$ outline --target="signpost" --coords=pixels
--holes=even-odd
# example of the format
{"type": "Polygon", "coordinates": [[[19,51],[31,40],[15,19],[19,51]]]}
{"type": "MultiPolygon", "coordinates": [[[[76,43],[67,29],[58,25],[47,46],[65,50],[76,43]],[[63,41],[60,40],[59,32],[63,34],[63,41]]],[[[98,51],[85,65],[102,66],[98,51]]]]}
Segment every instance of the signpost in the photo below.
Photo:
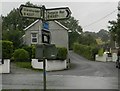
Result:
{"type": "Polygon", "coordinates": [[[32,6],[21,5],[19,9],[20,11],[20,15],[23,17],[29,18],[33,18],[44,19],[46,21],[55,20],[59,20],[66,19],[70,18],[71,14],[71,12],[69,8],[68,7],[56,8],[46,9],[42,7],[38,7],[32,6]]]}
{"type": "Polygon", "coordinates": [[[44,43],[43,46],[43,50],[41,54],[43,55],[43,73],[44,87],[44,91],[46,91],[46,63],[45,52],[45,48],[46,44],[50,44],[50,37],[49,24],[45,21],[58,20],[66,19],[70,18],[71,14],[71,12],[69,8],[68,7],[58,8],[46,9],[44,5],[41,7],[35,7],[31,6],[21,5],[19,9],[20,13],[20,14],[22,17],[31,18],[37,18],[42,20],[42,29],[43,27],[42,32],[42,42],[44,43]]]}

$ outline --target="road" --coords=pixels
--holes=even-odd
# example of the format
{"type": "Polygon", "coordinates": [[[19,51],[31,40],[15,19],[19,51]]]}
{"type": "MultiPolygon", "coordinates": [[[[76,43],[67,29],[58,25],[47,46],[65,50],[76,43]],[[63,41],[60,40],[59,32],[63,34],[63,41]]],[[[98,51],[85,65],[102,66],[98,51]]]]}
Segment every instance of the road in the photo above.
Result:
{"type": "MultiPolygon", "coordinates": [[[[71,64],[71,68],[68,70],[52,72],[47,72],[47,88],[50,89],[118,89],[118,71],[115,67],[115,63],[110,62],[104,63],[100,62],[96,62],[87,60],[84,58],[72,52],[70,52],[71,64]]],[[[2,77],[3,88],[6,89],[42,89],[43,87],[43,77],[42,72],[37,72],[22,68],[17,67],[14,65],[12,65],[12,70],[11,74],[3,74],[2,77]]]]}
{"type": "Polygon", "coordinates": [[[77,54],[73,53],[75,52],[70,51],[69,55],[70,55],[71,62],[71,66],[69,70],[53,72],[48,72],[48,74],[61,75],[69,75],[84,76],[92,76],[107,77],[118,77],[118,70],[116,68],[115,63],[111,62],[101,62],[91,61],[86,59],[82,57],[77,54]]]}

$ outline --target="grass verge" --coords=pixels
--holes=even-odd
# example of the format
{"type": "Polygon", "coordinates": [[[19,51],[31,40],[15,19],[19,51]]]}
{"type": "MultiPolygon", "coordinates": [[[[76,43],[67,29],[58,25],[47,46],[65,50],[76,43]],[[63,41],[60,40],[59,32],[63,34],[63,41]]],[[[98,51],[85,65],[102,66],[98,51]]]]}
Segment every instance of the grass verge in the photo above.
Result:
{"type": "Polygon", "coordinates": [[[36,69],[32,68],[31,63],[32,62],[14,62],[14,63],[17,67],[29,69],[36,71],[44,71],[41,69],[36,69]]]}

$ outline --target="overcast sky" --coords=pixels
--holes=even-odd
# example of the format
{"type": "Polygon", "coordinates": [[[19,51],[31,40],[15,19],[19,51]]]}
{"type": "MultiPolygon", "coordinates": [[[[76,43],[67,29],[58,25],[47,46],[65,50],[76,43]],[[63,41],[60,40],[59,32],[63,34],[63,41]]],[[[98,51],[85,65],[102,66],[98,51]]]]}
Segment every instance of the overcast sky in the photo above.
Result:
{"type": "MultiPolygon", "coordinates": [[[[114,2],[102,2],[104,1],[100,2],[65,2],[62,0],[62,2],[40,2],[41,1],[39,0],[39,3],[38,1],[33,2],[32,0],[33,5],[34,4],[41,5],[45,5],[46,9],[47,8],[62,7],[65,6],[69,7],[72,13],[72,16],[76,17],[74,18],[78,20],[79,20],[79,25],[81,25],[83,29],[83,31],[87,31],[87,30],[96,32],[100,30],[101,29],[106,29],[107,31],[108,21],[111,20],[116,20],[117,18],[118,9],[117,11],[118,3],[118,1],[114,2]]],[[[11,2],[5,1],[0,3],[0,8],[2,8],[2,12],[0,9],[0,14],[5,15],[6,15],[14,8],[18,8],[21,4],[25,4],[25,2],[16,2],[11,0],[11,2]]]]}

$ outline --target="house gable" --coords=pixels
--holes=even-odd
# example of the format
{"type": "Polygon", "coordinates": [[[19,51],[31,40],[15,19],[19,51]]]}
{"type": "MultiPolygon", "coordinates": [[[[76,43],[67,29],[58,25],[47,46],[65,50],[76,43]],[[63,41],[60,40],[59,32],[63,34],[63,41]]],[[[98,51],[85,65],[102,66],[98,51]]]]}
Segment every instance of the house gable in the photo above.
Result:
{"type": "MultiPolygon", "coordinates": [[[[68,50],[68,28],[67,28],[57,21],[49,21],[49,30],[51,33],[51,42],[52,44],[56,44],[56,46],[62,47],[66,47],[68,50]]],[[[32,44],[31,39],[32,41],[32,37],[31,37],[34,33],[38,34],[37,37],[38,35],[38,39],[37,44],[41,44],[42,42],[42,38],[41,40],[42,36],[42,33],[41,35],[42,32],[41,33],[42,28],[42,21],[41,20],[37,20],[34,22],[26,28],[24,29],[25,31],[25,44],[27,45],[31,45],[32,44]]]]}
{"type": "MultiPolygon", "coordinates": [[[[49,21],[50,27],[50,31],[51,29],[55,30],[59,28],[59,30],[67,30],[68,32],[68,28],[67,28],[59,22],[57,21],[49,21]],[[52,24],[55,23],[57,24],[52,24]],[[55,25],[57,26],[54,26],[55,25]]],[[[42,26],[42,21],[41,20],[37,20],[24,29],[25,31],[30,30],[40,30],[42,26]]]]}
{"type": "Polygon", "coordinates": [[[50,26],[49,24],[49,30],[53,30],[51,31],[57,30],[58,31],[60,30],[63,31],[61,30],[68,31],[68,28],[67,28],[57,21],[49,21],[50,26]]]}
{"type": "Polygon", "coordinates": [[[31,30],[35,30],[33,31],[37,30],[40,30],[42,25],[42,21],[41,20],[37,20],[35,21],[23,30],[26,30],[24,31],[31,30]]]}

